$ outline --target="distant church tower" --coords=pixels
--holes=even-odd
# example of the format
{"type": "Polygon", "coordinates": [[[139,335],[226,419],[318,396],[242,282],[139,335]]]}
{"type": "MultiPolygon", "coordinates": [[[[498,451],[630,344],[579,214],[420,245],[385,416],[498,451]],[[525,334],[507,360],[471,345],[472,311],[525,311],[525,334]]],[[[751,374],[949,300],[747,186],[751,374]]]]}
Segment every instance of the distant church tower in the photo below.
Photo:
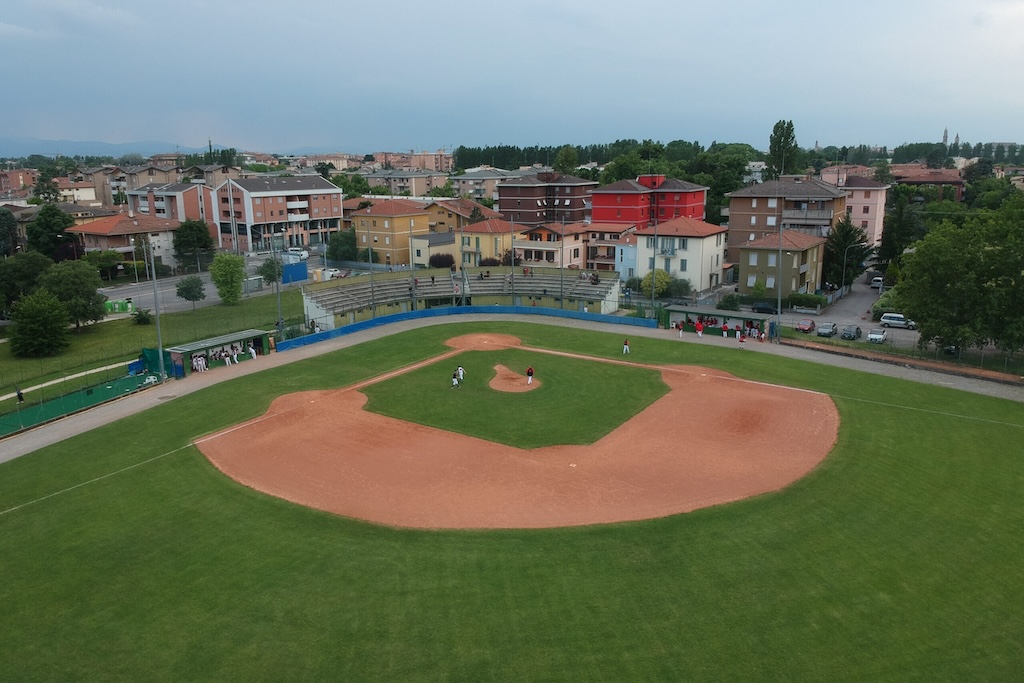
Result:
{"type": "Polygon", "coordinates": [[[942,140],[942,144],[944,145],[948,145],[948,128],[944,128],[944,130],[942,140]]]}
{"type": "Polygon", "coordinates": [[[960,147],[960,143],[959,134],[957,133],[954,139],[954,148],[955,146],[958,151],[960,147]]]}

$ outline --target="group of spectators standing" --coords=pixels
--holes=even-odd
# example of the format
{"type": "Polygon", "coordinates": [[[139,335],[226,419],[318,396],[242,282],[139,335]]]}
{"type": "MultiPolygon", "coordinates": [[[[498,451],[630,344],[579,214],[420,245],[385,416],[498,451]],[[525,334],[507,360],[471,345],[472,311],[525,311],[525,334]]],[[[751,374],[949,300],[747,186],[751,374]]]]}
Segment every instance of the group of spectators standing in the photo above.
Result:
{"type": "Polygon", "coordinates": [[[723,337],[730,337],[730,332],[734,332],[735,336],[741,343],[749,339],[755,339],[761,342],[765,341],[766,333],[763,322],[757,322],[749,320],[738,322],[731,326],[728,320],[720,320],[716,317],[700,315],[695,321],[688,316],[683,320],[677,321],[672,327],[678,330],[681,339],[683,331],[689,326],[693,327],[698,336],[702,337],[705,329],[719,327],[723,337]]]}

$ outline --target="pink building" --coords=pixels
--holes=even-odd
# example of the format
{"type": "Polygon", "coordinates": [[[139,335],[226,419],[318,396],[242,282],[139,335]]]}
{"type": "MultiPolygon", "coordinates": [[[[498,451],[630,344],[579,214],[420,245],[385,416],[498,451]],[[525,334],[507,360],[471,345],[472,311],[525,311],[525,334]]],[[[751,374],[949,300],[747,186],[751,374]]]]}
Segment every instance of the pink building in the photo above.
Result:
{"type": "Polygon", "coordinates": [[[861,166],[842,165],[824,168],[821,173],[821,180],[828,183],[847,190],[846,206],[845,210],[853,225],[864,229],[869,247],[877,247],[881,241],[887,194],[890,185],[876,181],[865,172],[874,170],[861,166]]]}

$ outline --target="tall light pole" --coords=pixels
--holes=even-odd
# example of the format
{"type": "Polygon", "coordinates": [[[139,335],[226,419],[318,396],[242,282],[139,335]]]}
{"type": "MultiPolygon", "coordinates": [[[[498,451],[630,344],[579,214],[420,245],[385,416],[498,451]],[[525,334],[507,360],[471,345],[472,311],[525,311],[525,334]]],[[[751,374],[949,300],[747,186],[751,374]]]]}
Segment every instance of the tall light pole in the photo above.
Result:
{"type": "Polygon", "coordinates": [[[858,246],[856,242],[852,244],[847,246],[844,252],[843,260],[842,265],[843,270],[842,275],[842,282],[840,290],[841,296],[845,296],[844,290],[845,288],[846,267],[847,255],[849,249],[855,246],[858,246]]]}
{"type": "Polygon", "coordinates": [[[280,287],[283,276],[283,263],[278,262],[275,251],[276,231],[269,223],[267,228],[270,228],[270,237],[272,261],[274,262],[276,271],[275,284],[277,303],[277,321],[276,326],[278,333],[278,340],[279,342],[284,340],[282,311],[280,287]]]}
{"type": "MultiPolygon", "coordinates": [[[[167,381],[167,370],[164,366],[164,338],[160,331],[160,293],[157,288],[157,257],[150,242],[146,241],[142,243],[142,254],[143,262],[145,258],[146,246],[150,247],[150,259],[153,263],[153,308],[157,318],[157,355],[159,359],[160,377],[160,383],[162,384],[167,381]]],[[[134,257],[135,245],[135,238],[131,238],[132,250],[132,257],[134,257]]],[[[151,273],[146,265],[146,276],[151,273]]],[[[138,272],[136,265],[136,277],[138,272]]]]}
{"type": "Polygon", "coordinates": [[[559,257],[560,279],[560,308],[564,309],[564,237],[565,217],[563,212],[563,215],[561,225],[561,232],[559,246],[559,257]]]}

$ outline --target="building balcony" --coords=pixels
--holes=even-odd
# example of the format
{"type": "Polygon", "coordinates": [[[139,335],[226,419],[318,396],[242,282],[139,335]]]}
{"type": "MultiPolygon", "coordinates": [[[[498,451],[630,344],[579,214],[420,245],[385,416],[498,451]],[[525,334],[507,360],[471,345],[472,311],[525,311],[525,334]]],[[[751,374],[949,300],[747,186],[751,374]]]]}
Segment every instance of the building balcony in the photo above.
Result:
{"type": "Polygon", "coordinates": [[[823,210],[797,210],[787,209],[783,211],[783,221],[792,221],[804,223],[831,223],[833,216],[833,211],[829,209],[823,210]]]}
{"type": "Polygon", "coordinates": [[[809,270],[809,263],[805,263],[800,266],[799,271],[800,274],[806,274],[809,270]]]}
{"type": "Polygon", "coordinates": [[[290,222],[309,221],[311,216],[307,213],[287,213],[287,220],[290,222]]]}
{"type": "Polygon", "coordinates": [[[285,207],[289,210],[296,209],[308,209],[309,204],[308,201],[288,201],[285,207]]]}

